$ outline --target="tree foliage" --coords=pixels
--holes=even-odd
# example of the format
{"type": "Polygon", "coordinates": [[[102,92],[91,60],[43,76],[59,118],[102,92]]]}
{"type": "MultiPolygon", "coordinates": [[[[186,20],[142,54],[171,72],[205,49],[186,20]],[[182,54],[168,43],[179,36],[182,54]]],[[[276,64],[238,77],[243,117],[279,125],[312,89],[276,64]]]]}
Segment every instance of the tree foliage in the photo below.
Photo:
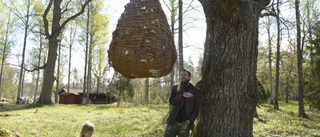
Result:
{"type": "Polygon", "coordinates": [[[110,96],[111,95],[116,95],[116,96],[118,100],[118,108],[120,104],[120,101],[126,101],[126,99],[131,98],[134,96],[134,92],[133,85],[130,79],[128,79],[119,74],[120,75],[114,76],[114,78],[109,85],[109,90],[111,90],[110,96]]]}
{"type": "Polygon", "coordinates": [[[315,108],[320,110],[320,87],[319,83],[320,79],[320,22],[317,22],[313,27],[313,33],[315,37],[315,39],[311,41],[311,44],[313,44],[314,50],[314,51],[311,56],[313,56],[314,60],[313,64],[311,64],[311,65],[307,72],[307,79],[305,83],[306,87],[306,97],[307,101],[310,105],[310,108],[315,108]]]}

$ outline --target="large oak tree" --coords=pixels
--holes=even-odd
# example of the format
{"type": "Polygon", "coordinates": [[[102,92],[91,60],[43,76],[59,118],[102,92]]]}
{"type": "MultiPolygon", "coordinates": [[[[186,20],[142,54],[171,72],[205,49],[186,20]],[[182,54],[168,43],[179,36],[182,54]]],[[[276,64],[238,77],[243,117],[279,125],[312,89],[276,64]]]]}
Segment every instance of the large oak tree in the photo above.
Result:
{"type": "Polygon", "coordinates": [[[62,30],[66,25],[69,22],[77,17],[83,13],[86,6],[87,5],[88,5],[91,0],[87,0],[82,6],[80,11],[74,15],[68,18],[60,24],[61,15],[63,11],[61,11],[61,4],[62,0],[50,0],[46,9],[43,15],[44,26],[45,30],[46,37],[49,41],[49,45],[47,63],[44,72],[43,84],[40,96],[38,103],[45,103],[49,104],[52,103],[51,97],[53,88],[53,84],[55,80],[54,74],[54,70],[57,57],[57,52],[58,42],[59,42],[58,38],[62,30]],[[47,16],[52,6],[53,4],[53,15],[51,29],[51,33],[49,33],[49,25],[48,21],[47,16]]]}
{"type": "Polygon", "coordinates": [[[258,40],[258,24],[261,11],[269,4],[270,0],[199,0],[203,7],[206,18],[207,26],[203,65],[202,70],[202,78],[198,85],[201,93],[200,102],[200,111],[198,119],[198,123],[193,136],[202,137],[216,137],[231,136],[236,137],[240,136],[247,137],[252,136],[254,112],[258,101],[257,82],[256,74],[257,68],[258,40]]]}

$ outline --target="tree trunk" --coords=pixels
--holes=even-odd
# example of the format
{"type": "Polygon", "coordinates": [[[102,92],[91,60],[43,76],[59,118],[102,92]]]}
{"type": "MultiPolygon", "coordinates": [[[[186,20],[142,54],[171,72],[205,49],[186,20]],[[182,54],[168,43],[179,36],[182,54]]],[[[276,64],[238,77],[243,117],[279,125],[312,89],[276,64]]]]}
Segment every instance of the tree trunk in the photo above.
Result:
{"type": "Polygon", "coordinates": [[[309,45],[310,53],[310,63],[313,68],[314,62],[314,58],[313,51],[314,47],[312,43],[309,41],[312,41],[313,40],[312,35],[313,35],[312,32],[312,19],[310,11],[311,11],[312,7],[312,5],[310,8],[310,4],[311,5],[315,4],[309,0],[307,0],[306,3],[307,20],[308,28],[308,34],[309,38],[308,39],[310,46],[309,45]]]}
{"type": "Polygon", "coordinates": [[[97,88],[96,93],[99,93],[100,88],[100,84],[101,80],[98,76],[97,78],[97,88]]]}
{"type": "Polygon", "coordinates": [[[122,92],[121,94],[122,90],[121,91],[120,89],[119,93],[118,97],[119,96],[117,104],[117,107],[120,107],[121,100],[121,96],[122,92]]]}
{"type": "MultiPolygon", "coordinates": [[[[68,70],[68,87],[67,91],[69,94],[70,88],[70,84],[71,70],[71,60],[72,48],[72,44],[70,41],[69,50],[69,55],[68,70]]],[[[70,30],[70,35],[72,35],[71,32],[72,34],[72,30],[70,30]]],[[[70,37],[71,39],[71,36],[70,37]]]]}
{"type": "Polygon", "coordinates": [[[295,0],[295,6],[296,16],[297,34],[297,52],[298,54],[297,59],[298,65],[297,63],[298,68],[299,84],[298,94],[299,110],[299,116],[306,118],[308,117],[305,112],[304,107],[303,97],[304,83],[303,74],[302,70],[303,70],[302,62],[303,56],[302,57],[303,49],[302,47],[301,49],[301,38],[300,21],[300,15],[299,4],[299,0],[295,0]]]}
{"type": "Polygon", "coordinates": [[[272,44],[270,30],[271,28],[270,27],[271,23],[269,15],[267,18],[268,18],[268,26],[267,30],[268,34],[268,41],[269,55],[268,53],[269,61],[269,72],[270,88],[270,104],[274,104],[274,100],[273,85],[272,69],[272,44]]]}
{"type": "MultiPolygon", "coordinates": [[[[174,28],[175,24],[174,26],[175,22],[175,14],[176,12],[174,4],[174,0],[171,0],[171,5],[170,3],[171,7],[171,11],[172,9],[171,14],[171,31],[173,35],[174,38],[175,32],[175,26],[174,28]]],[[[171,90],[171,86],[172,88],[174,84],[174,73],[175,75],[174,70],[175,70],[173,66],[173,69],[171,73],[170,84],[169,91],[168,89],[167,96],[167,100],[169,99],[171,90]]],[[[180,53],[179,54],[180,56],[180,53]]]]}
{"type": "MultiPolygon", "coordinates": [[[[41,56],[42,50],[42,35],[41,37],[42,31],[41,26],[40,28],[40,45],[38,59],[38,67],[40,67],[41,56]]],[[[40,68],[37,72],[37,73],[36,88],[34,97],[34,101],[36,101],[37,92],[38,90],[39,79],[40,75],[39,77],[40,73],[40,68]]]]}
{"type": "Polygon", "coordinates": [[[59,41],[58,50],[58,64],[57,68],[58,66],[57,70],[56,83],[55,98],[55,103],[58,103],[58,98],[59,86],[60,82],[59,84],[60,80],[60,65],[61,61],[60,63],[61,53],[61,40],[59,41]]]}
{"type": "Polygon", "coordinates": [[[279,78],[280,62],[279,64],[280,60],[280,37],[281,33],[280,26],[280,17],[279,19],[280,13],[279,4],[279,0],[277,0],[277,17],[276,15],[277,21],[277,49],[276,66],[276,82],[275,86],[274,101],[274,109],[280,110],[279,109],[278,103],[279,87],[279,78]]]}
{"type": "Polygon", "coordinates": [[[288,95],[289,91],[289,76],[291,75],[287,76],[287,83],[285,95],[286,101],[286,103],[289,103],[288,95]]]}
{"type": "Polygon", "coordinates": [[[92,1],[93,0],[88,0],[82,5],[81,10],[76,14],[68,18],[60,25],[61,14],[61,10],[60,6],[62,0],[50,0],[48,6],[45,11],[43,15],[43,19],[46,37],[49,39],[49,47],[48,51],[47,64],[44,71],[43,85],[39,100],[38,102],[40,103],[51,104],[52,102],[51,97],[53,88],[53,84],[55,80],[54,76],[54,72],[55,64],[57,56],[58,36],[60,35],[61,30],[65,27],[68,22],[76,18],[84,12],[84,9],[88,3],[92,1]],[[48,29],[49,24],[47,18],[46,18],[52,6],[53,3],[54,7],[53,10],[52,25],[51,34],[49,34],[49,27],[48,29]]]}
{"type": "MultiPolygon", "coordinates": [[[[71,66],[72,50],[73,44],[75,37],[76,32],[75,32],[77,28],[78,27],[71,26],[70,29],[70,33],[69,48],[69,57],[68,61],[69,59],[68,64],[68,92],[67,90],[68,94],[70,90],[71,72],[72,74],[71,70],[71,66]]],[[[72,87],[74,88],[74,82],[72,87]]],[[[74,25],[76,24],[72,24],[70,25],[74,25]]]]}
{"type": "Polygon", "coordinates": [[[6,43],[4,46],[3,53],[2,51],[3,55],[1,60],[1,64],[0,77],[0,98],[2,98],[2,88],[1,90],[2,86],[2,80],[3,72],[4,62],[6,57],[5,57],[7,45],[6,43]]]}
{"type": "Polygon", "coordinates": [[[145,104],[149,104],[148,100],[149,96],[148,98],[149,92],[149,78],[146,78],[145,83],[145,104]]]}
{"type": "Polygon", "coordinates": [[[179,75],[180,73],[183,69],[184,68],[183,63],[184,65],[183,60],[183,23],[182,25],[183,21],[183,12],[182,14],[183,10],[182,12],[183,3],[182,0],[179,0],[179,35],[178,40],[179,38],[178,42],[179,46],[179,75]]]}
{"type": "MultiPolygon", "coordinates": [[[[87,100],[89,100],[89,95],[91,92],[91,72],[92,68],[91,70],[92,66],[92,49],[93,51],[92,46],[94,45],[90,44],[89,46],[89,51],[88,55],[89,53],[88,68],[88,74],[87,78],[88,76],[87,85],[87,100]]],[[[91,39],[90,37],[90,42],[91,44],[92,39],[92,35],[90,35],[91,39]]]]}
{"type": "Polygon", "coordinates": [[[22,78],[21,91],[21,97],[25,96],[24,95],[24,86],[25,74],[25,70],[23,70],[22,78]]]}
{"type": "Polygon", "coordinates": [[[248,137],[252,136],[254,111],[258,101],[258,91],[256,74],[257,68],[258,42],[258,36],[259,16],[261,11],[270,1],[255,1],[251,0],[244,2],[237,2],[231,1],[231,3],[215,0],[199,0],[203,7],[206,17],[207,29],[204,53],[204,58],[202,70],[202,79],[197,85],[200,89],[200,110],[198,118],[198,123],[194,132],[192,135],[198,137],[225,137],[230,136],[237,137],[239,136],[248,137]]]}
{"type": "Polygon", "coordinates": [[[86,43],[85,58],[85,63],[84,76],[83,91],[83,100],[85,100],[87,101],[82,103],[85,104],[87,104],[88,100],[87,100],[88,98],[85,91],[87,91],[88,94],[88,90],[85,89],[89,87],[85,86],[87,85],[87,75],[88,69],[87,71],[88,67],[88,57],[89,41],[89,10],[88,8],[87,13],[88,15],[86,25],[87,30],[86,31],[86,43]],[[85,98],[87,99],[84,99],[85,98]]]}
{"type": "Polygon", "coordinates": [[[43,83],[42,90],[40,95],[39,102],[47,104],[51,104],[52,103],[51,96],[52,96],[53,84],[55,80],[54,74],[56,61],[57,57],[58,39],[59,34],[60,36],[60,31],[58,31],[60,27],[61,9],[60,7],[61,3],[62,0],[54,0],[54,5],[52,23],[52,28],[51,33],[52,35],[50,39],[49,37],[49,47],[47,61],[47,65],[45,68],[43,83]]]}
{"type": "Polygon", "coordinates": [[[91,93],[91,78],[92,62],[92,57],[93,47],[94,45],[92,44],[93,40],[92,30],[92,26],[90,26],[90,19],[91,21],[90,13],[91,15],[90,11],[91,6],[89,4],[88,9],[88,11],[87,15],[88,13],[87,17],[88,15],[87,22],[88,20],[87,24],[88,23],[87,25],[90,38],[89,41],[89,46],[88,61],[88,74],[87,78],[88,76],[87,85],[88,83],[87,88],[87,100],[89,100],[89,93],[91,93]]]}
{"type": "Polygon", "coordinates": [[[26,7],[28,7],[27,12],[25,27],[24,40],[23,48],[22,59],[20,69],[19,84],[17,98],[17,102],[15,103],[19,103],[20,98],[21,90],[23,83],[22,84],[23,80],[23,76],[24,66],[25,55],[26,45],[28,34],[28,29],[29,25],[28,27],[29,17],[29,6],[26,7]]]}
{"type": "Polygon", "coordinates": [[[7,49],[9,45],[8,46],[9,42],[8,43],[9,27],[10,29],[9,25],[11,21],[11,12],[8,16],[8,21],[6,26],[5,39],[3,47],[2,56],[1,63],[0,78],[0,98],[2,98],[2,83],[3,69],[5,60],[7,56],[7,49]]]}

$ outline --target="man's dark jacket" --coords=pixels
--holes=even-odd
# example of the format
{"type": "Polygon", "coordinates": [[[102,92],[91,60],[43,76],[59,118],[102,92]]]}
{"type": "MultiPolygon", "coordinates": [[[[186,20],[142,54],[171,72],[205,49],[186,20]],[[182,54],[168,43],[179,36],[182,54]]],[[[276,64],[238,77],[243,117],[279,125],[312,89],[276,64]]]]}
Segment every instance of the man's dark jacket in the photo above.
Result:
{"type": "Polygon", "coordinates": [[[185,101],[185,107],[187,119],[191,122],[190,123],[189,127],[192,129],[193,129],[193,124],[198,115],[199,111],[199,89],[190,83],[186,90],[186,92],[190,92],[193,96],[192,98],[186,98],[184,99],[183,95],[183,91],[181,92],[177,91],[177,89],[178,85],[173,86],[170,97],[169,101],[171,106],[172,105],[173,105],[170,111],[169,115],[167,119],[167,124],[169,125],[173,125],[175,121],[180,108],[183,101],[185,101]]]}

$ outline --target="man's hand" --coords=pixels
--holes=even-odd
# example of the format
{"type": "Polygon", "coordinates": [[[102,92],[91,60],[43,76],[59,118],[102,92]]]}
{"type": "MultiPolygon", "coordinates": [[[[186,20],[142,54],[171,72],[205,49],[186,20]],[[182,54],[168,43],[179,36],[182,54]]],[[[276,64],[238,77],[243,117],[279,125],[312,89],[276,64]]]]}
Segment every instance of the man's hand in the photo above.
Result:
{"type": "Polygon", "coordinates": [[[183,97],[186,98],[192,98],[194,96],[189,92],[185,92],[184,94],[183,92],[183,97]]]}
{"type": "Polygon", "coordinates": [[[190,125],[190,121],[188,120],[186,120],[187,124],[190,125]]]}

